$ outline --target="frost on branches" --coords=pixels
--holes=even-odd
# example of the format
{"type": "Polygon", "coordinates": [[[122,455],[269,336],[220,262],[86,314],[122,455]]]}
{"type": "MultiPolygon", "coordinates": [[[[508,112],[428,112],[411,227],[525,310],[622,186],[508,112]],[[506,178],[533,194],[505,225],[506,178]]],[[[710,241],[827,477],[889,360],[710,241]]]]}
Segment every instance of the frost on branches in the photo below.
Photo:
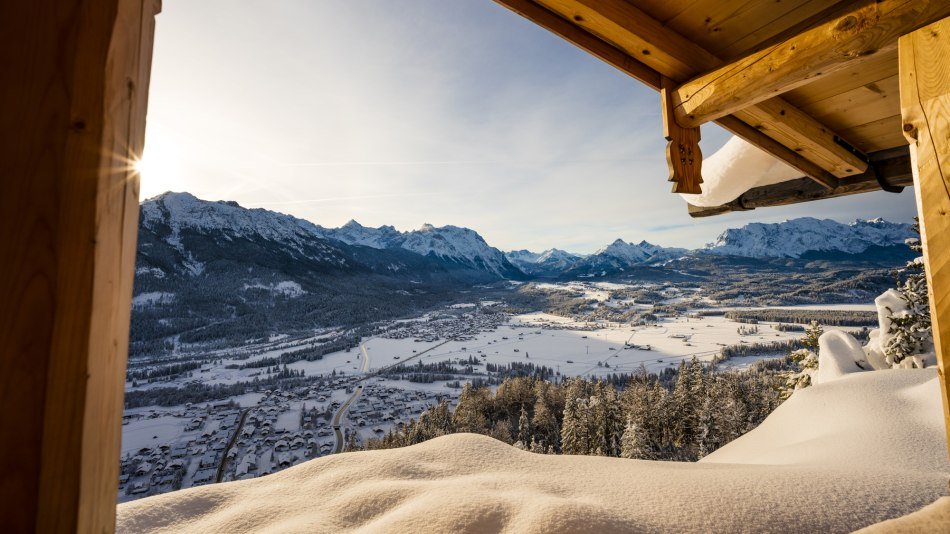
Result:
{"type": "Polygon", "coordinates": [[[818,370],[818,361],[819,339],[823,333],[823,327],[816,321],[812,321],[805,331],[805,336],[801,341],[804,348],[796,350],[790,353],[789,357],[797,366],[799,370],[789,376],[785,391],[781,397],[786,398],[795,390],[809,386],[812,382],[812,375],[818,370]]]}
{"type": "MultiPolygon", "coordinates": [[[[809,328],[802,343],[808,348],[793,352],[789,357],[799,364],[800,372],[789,377],[789,390],[829,381],[852,372],[901,368],[922,368],[936,364],[927,285],[922,257],[917,257],[896,273],[897,285],[875,299],[880,328],[870,331],[867,344],[862,347],[854,337],[843,331],[821,332],[820,327],[813,323],[809,328]]],[[[921,252],[920,239],[908,239],[907,244],[915,252],[921,252]]],[[[915,221],[915,230],[920,228],[915,221]]]]}
{"type": "MultiPolygon", "coordinates": [[[[885,304],[890,313],[887,317],[888,324],[881,323],[881,331],[888,331],[889,337],[881,346],[886,363],[893,367],[923,367],[923,362],[919,355],[934,352],[928,292],[922,255],[906,264],[905,268],[897,273],[897,287],[895,292],[899,294],[900,299],[896,302],[885,304]]],[[[906,244],[916,253],[923,253],[919,237],[906,240],[906,244]]],[[[919,234],[919,223],[915,218],[914,228],[919,234]]]]}

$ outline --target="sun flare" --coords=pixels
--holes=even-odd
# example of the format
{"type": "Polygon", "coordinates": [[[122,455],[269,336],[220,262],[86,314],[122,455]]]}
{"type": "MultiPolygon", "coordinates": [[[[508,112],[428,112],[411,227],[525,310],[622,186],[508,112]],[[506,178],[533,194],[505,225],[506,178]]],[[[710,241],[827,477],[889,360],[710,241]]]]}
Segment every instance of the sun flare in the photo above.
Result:
{"type": "Polygon", "coordinates": [[[175,138],[159,127],[148,129],[146,141],[142,156],[133,163],[134,169],[140,174],[141,186],[140,198],[148,198],[167,191],[180,191],[185,189],[186,184],[183,176],[182,155],[182,148],[175,138]]]}

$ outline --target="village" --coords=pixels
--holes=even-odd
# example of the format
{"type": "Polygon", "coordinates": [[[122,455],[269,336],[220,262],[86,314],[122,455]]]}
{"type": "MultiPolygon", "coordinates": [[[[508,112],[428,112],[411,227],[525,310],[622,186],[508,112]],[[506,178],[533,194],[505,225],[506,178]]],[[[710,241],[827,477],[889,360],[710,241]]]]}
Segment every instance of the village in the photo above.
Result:
{"type": "MultiPolygon", "coordinates": [[[[782,357],[801,331],[776,322],[726,318],[724,310],[709,309],[698,292],[667,286],[648,288],[664,298],[654,306],[635,302],[629,295],[641,286],[584,282],[564,284],[539,284],[542,291],[563,293],[584,302],[584,313],[571,316],[544,312],[512,313],[504,302],[486,300],[458,303],[414,317],[379,325],[353,349],[337,350],[312,360],[304,359],[261,367],[253,362],[279,360],[289,351],[305,344],[276,335],[269,346],[258,343],[251,354],[243,349],[210,351],[196,371],[205,387],[239,387],[239,394],[204,402],[187,402],[177,406],[145,405],[127,408],[124,418],[119,499],[123,501],[211,483],[264,476],[305,461],[346,450],[347,445],[362,444],[397,430],[443,400],[454,406],[465,382],[495,383],[513,373],[538,372],[557,382],[573,376],[595,379],[644,371],[657,372],[692,359],[733,369],[745,367],[761,359],[782,357]],[[733,347],[735,357],[724,357],[726,347],[733,347]]],[[[154,392],[170,385],[195,386],[193,373],[127,383],[129,394],[154,392]]],[[[318,334],[323,342],[334,343],[337,339],[323,331],[318,334]]]]}

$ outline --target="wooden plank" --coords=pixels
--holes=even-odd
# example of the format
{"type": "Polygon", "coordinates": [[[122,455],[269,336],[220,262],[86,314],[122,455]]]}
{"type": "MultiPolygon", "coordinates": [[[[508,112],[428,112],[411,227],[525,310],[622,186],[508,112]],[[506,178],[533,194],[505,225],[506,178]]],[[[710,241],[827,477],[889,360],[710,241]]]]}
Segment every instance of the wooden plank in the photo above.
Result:
{"type": "Polygon", "coordinates": [[[873,59],[854,65],[848,65],[847,67],[783,95],[787,101],[802,109],[811,104],[833,97],[851,90],[895,76],[897,71],[897,49],[877,55],[873,59]]]}
{"type": "Polygon", "coordinates": [[[733,58],[789,27],[827,8],[834,0],[784,0],[780,2],[764,2],[760,0],[714,1],[702,2],[689,8],[670,20],[667,25],[682,35],[686,35],[718,57],[725,59],[733,58]]]}
{"type": "Polygon", "coordinates": [[[822,121],[837,124],[851,124],[855,122],[855,117],[859,117],[862,122],[869,122],[892,116],[900,111],[898,80],[896,71],[893,76],[862,86],[821,101],[810,104],[805,107],[806,112],[822,121]]]}
{"type": "MultiPolygon", "coordinates": [[[[538,19],[543,14],[548,19],[553,11],[571,26],[580,27],[621,49],[636,61],[669,78],[680,81],[700,71],[721,64],[720,60],[692,42],[666,28],[643,12],[621,0],[538,0],[542,7],[531,1],[496,0],[531,19],[538,19]]],[[[739,117],[751,122],[767,136],[777,140],[791,150],[800,153],[799,157],[789,158],[784,150],[775,155],[791,163],[803,158],[817,163],[823,172],[799,169],[821,183],[831,186],[828,175],[840,177],[850,176],[864,171],[866,167],[862,159],[833,141],[836,134],[829,128],[806,116],[781,99],[763,105],[757,116],[739,117]],[[763,121],[778,117],[777,111],[789,114],[789,120],[781,119],[779,124],[764,125],[763,121]]],[[[769,147],[776,143],[763,143],[762,148],[769,147]]],[[[552,26],[545,18],[542,25],[552,26]]],[[[748,139],[755,145],[759,141],[748,139]]]]}
{"type": "Polygon", "coordinates": [[[0,348],[0,427],[5,435],[18,437],[0,442],[0,461],[4,474],[0,497],[5,530],[16,532],[109,532],[114,530],[125,365],[138,215],[138,179],[130,165],[130,157],[142,151],[154,13],[160,5],[152,0],[10,0],[0,4],[0,49],[5,75],[16,83],[1,83],[0,115],[11,122],[1,135],[0,157],[11,179],[0,182],[0,233],[0,348]]]}
{"type": "Polygon", "coordinates": [[[878,178],[890,187],[904,187],[913,185],[909,152],[905,146],[874,153],[871,157],[876,171],[869,171],[861,175],[839,180],[838,185],[832,189],[823,188],[807,178],[803,178],[750,189],[731,202],[720,206],[704,207],[689,205],[688,210],[691,217],[707,217],[735,211],[748,211],[756,208],[786,205],[877,191],[882,190],[878,178]]]}
{"type": "Polygon", "coordinates": [[[901,111],[904,125],[903,130],[910,144],[921,234],[930,302],[933,331],[948,441],[950,446],[950,344],[950,17],[899,38],[900,91],[901,111]]]}
{"type": "Polygon", "coordinates": [[[865,153],[869,153],[894,147],[907,145],[901,129],[902,125],[900,114],[851,127],[841,131],[843,135],[865,153]]]}
{"type": "MultiPolygon", "coordinates": [[[[841,0],[810,0],[803,2],[796,2],[795,8],[787,11],[780,16],[757,28],[754,22],[750,24],[745,20],[729,20],[730,28],[724,28],[720,25],[715,27],[719,29],[718,33],[728,32],[731,37],[747,32],[739,38],[730,40],[720,39],[721,43],[703,43],[714,53],[722,59],[732,60],[747,55],[771,40],[779,37],[785,32],[792,30],[798,25],[819,15],[839,2],[841,0]],[[755,28],[751,32],[748,28],[755,28]]],[[[784,1],[771,3],[751,0],[757,5],[774,9],[786,3],[784,1]]]]}
{"type": "Polygon", "coordinates": [[[950,15],[950,3],[943,0],[865,0],[844,5],[815,26],[782,42],[701,75],[685,83],[673,93],[677,121],[684,127],[696,126],[777,96],[841,69],[850,63],[865,61],[877,54],[885,53],[896,46],[898,36],[950,15]]]}

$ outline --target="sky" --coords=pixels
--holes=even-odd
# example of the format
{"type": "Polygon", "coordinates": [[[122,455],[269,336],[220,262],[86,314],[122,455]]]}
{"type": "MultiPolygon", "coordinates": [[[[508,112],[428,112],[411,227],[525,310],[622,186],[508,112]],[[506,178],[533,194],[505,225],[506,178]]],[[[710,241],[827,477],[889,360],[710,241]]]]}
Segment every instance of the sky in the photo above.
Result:
{"type": "MultiPolygon", "coordinates": [[[[353,219],[367,226],[392,225],[401,230],[415,229],[426,223],[470,227],[500,250],[558,248],[588,254],[618,238],[670,246],[700,247],[729,227],[808,216],[846,221],[878,217],[907,222],[916,214],[912,190],[896,195],[882,192],[692,220],[681,197],[670,193],[657,93],[490,0],[246,0],[165,0],[157,22],[142,177],[142,199],[168,191],[187,191],[206,200],[228,200],[290,214],[331,228],[353,219]]],[[[713,124],[702,128],[702,152],[712,154],[730,135],[713,124]]]]}

